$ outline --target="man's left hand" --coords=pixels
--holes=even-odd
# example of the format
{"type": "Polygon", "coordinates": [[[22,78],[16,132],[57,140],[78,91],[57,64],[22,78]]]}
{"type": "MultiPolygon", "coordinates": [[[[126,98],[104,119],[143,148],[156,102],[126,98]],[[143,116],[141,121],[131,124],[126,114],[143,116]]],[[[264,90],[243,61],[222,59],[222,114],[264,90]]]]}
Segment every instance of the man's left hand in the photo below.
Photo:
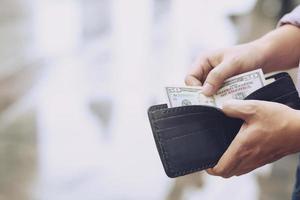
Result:
{"type": "Polygon", "coordinates": [[[237,135],[219,161],[215,167],[207,170],[209,174],[228,178],[235,175],[238,176],[249,172],[259,167],[277,160],[286,155],[300,151],[300,112],[282,104],[264,101],[248,100],[233,100],[223,105],[223,110],[226,115],[231,117],[243,119],[244,122],[237,135]]]}

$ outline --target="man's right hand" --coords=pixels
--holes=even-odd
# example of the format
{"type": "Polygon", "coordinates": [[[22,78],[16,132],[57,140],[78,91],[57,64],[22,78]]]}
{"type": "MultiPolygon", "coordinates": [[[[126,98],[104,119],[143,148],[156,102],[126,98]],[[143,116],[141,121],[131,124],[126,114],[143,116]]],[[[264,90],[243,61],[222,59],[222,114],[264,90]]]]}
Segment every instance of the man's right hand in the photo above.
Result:
{"type": "Polygon", "coordinates": [[[203,89],[203,93],[208,96],[213,95],[221,86],[226,79],[238,74],[256,69],[260,67],[263,53],[259,51],[261,48],[255,42],[234,46],[230,48],[214,51],[198,58],[194,65],[192,70],[187,76],[185,80],[186,84],[193,86],[202,85],[204,82],[203,89]]]}
{"type": "Polygon", "coordinates": [[[185,80],[187,85],[195,86],[204,84],[203,93],[208,96],[214,95],[223,83],[225,79],[229,78],[234,75],[253,70],[262,67],[264,72],[268,72],[287,69],[298,66],[300,54],[300,29],[292,25],[285,25],[270,32],[261,38],[252,42],[212,52],[200,57],[195,63],[192,71],[187,76],[185,80]]]}

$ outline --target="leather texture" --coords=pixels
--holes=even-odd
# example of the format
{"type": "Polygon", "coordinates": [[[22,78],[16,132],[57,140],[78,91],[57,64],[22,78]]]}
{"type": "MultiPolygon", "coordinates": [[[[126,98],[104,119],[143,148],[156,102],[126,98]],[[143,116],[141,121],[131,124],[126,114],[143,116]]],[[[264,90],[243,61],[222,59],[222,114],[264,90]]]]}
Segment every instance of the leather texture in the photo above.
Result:
{"type": "MultiPolygon", "coordinates": [[[[200,105],[196,105],[180,107],[168,108],[166,104],[151,106],[148,110],[148,114],[152,130],[156,145],[158,151],[165,171],[167,175],[172,178],[203,170],[215,166],[218,161],[238,132],[243,122],[242,120],[228,117],[223,113],[221,109],[209,106],[200,105]]],[[[251,99],[269,101],[281,103],[296,109],[300,109],[300,101],[298,93],[291,78],[287,73],[283,72],[267,78],[275,78],[274,82],[259,89],[249,95],[244,99],[251,99]]]]}

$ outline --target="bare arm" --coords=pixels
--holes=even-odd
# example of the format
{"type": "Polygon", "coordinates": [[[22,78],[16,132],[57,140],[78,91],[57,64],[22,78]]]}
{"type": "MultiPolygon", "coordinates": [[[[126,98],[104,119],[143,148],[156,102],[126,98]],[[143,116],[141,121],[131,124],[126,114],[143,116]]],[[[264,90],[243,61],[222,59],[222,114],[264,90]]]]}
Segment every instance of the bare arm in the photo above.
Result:
{"type": "Polygon", "coordinates": [[[296,27],[292,25],[285,25],[267,34],[260,39],[256,41],[265,49],[263,58],[261,66],[263,66],[264,71],[267,72],[292,68],[298,66],[300,57],[300,28],[296,27]]]}

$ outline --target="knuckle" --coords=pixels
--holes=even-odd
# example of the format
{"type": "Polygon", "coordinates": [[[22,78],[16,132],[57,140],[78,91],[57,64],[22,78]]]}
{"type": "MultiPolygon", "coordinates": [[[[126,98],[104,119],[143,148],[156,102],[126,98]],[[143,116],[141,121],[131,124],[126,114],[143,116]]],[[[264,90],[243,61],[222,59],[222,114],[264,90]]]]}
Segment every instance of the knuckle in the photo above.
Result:
{"type": "Polygon", "coordinates": [[[249,114],[253,114],[257,113],[257,112],[259,108],[256,102],[254,101],[249,100],[248,102],[244,107],[244,112],[248,113],[249,114]]]}
{"type": "Polygon", "coordinates": [[[249,112],[254,111],[252,110],[256,109],[256,105],[252,102],[250,102],[245,106],[245,110],[249,112]]]}
{"type": "Polygon", "coordinates": [[[212,69],[216,67],[220,62],[220,60],[219,60],[217,55],[210,55],[212,56],[207,56],[206,59],[206,63],[208,63],[208,64],[211,68],[212,69]]]}

